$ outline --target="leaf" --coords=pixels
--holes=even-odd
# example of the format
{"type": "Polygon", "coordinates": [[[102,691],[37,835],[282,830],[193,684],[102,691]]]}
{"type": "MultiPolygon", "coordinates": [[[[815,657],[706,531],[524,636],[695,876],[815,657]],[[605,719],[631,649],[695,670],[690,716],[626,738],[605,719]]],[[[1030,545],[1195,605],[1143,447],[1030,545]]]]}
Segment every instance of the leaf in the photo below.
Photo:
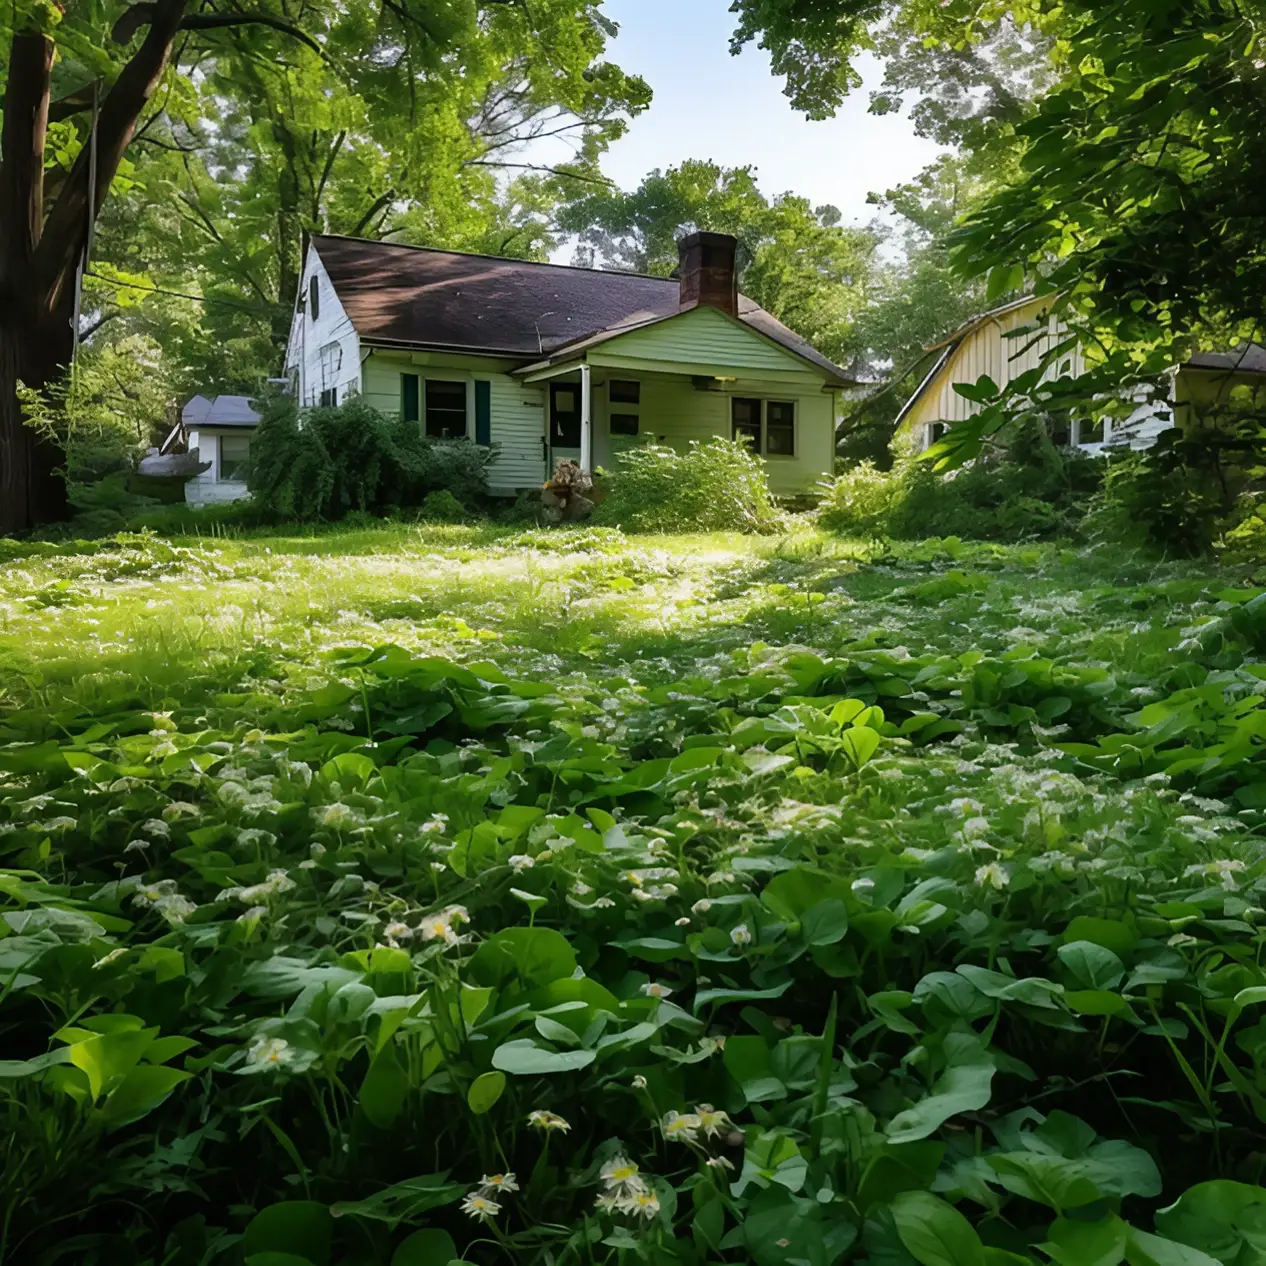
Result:
{"type": "Polygon", "coordinates": [[[367,1119],[379,1129],[387,1129],[396,1121],[404,1107],[410,1088],[409,1077],[399,1061],[395,1041],[389,1041],[378,1054],[362,1082],[359,1098],[359,1104],[367,1119]]]}
{"type": "Polygon", "coordinates": [[[1246,1244],[1259,1251],[1266,1247],[1266,1188],[1228,1180],[1214,1180],[1192,1186],[1173,1204],[1157,1213],[1155,1220],[1156,1230],[1166,1237],[1206,1252],[1223,1262],[1238,1262],[1246,1244]]]}
{"type": "Polygon", "coordinates": [[[318,1266],[328,1266],[331,1259],[333,1222],[330,1208],[314,1201],[290,1201],[271,1205],[261,1210],[246,1227],[243,1238],[246,1255],[266,1253],[293,1253],[318,1266]]]}
{"type": "Polygon", "coordinates": [[[468,1105],[473,1113],[480,1115],[486,1114],[496,1103],[504,1091],[506,1084],[506,1076],[501,1072],[496,1071],[483,1073],[472,1083],[467,1096],[468,1105]]]}
{"type": "Polygon", "coordinates": [[[447,1231],[429,1228],[414,1232],[398,1246],[391,1259],[391,1266],[443,1266],[457,1258],[456,1245],[447,1231]]]}
{"type": "Polygon", "coordinates": [[[875,730],[865,727],[856,727],[843,731],[840,737],[840,747],[854,770],[860,770],[873,756],[880,745],[880,736],[875,730]]]}
{"type": "Polygon", "coordinates": [[[891,1203],[891,1211],[901,1242],[921,1266],[985,1266],[984,1247],[978,1235],[966,1218],[947,1202],[925,1191],[913,1191],[897,1195],[891,1203]]]}
{"type": "Polygon", "coordinates": [[[464,1194],[466,1187],[448,1181],[447,1172],[420,1176],[399,1182],[363,1200],[338,1203],[331,1208],[335,1216],[359,1216],[393,1225],[434,1208],[455,1202],[464,1194]]]}
{"type": "Polygon", "coordinates": [[[1223,1266],[1217,1259],[1206,1254],[1198,1249],[1130,1228],[1127,1249],[1126,1259],[1130,1266],[1223,1266]]]}
{"type": "Polygon", "coordinates": [[[886,1133],[891,1143],[910,1143],[926,1138],[952,1117],[960,1113],[979,1110],[989,1104],[994,1065],[981,1063],[950,1067],[936,1082],[930,1094],[911,1108],[899,1113],[888,1125],[886,1133]]]}
{"type": "Polygon", "coordinates": [[[102,1110],[104,1120],[109,1128],[117,1128],[137,1120],[162,1104],[180,1084],[192,1077],[192,1073],[164,1066],[145,1064],[130,1069],[107,1098],[102,1110]]]}
{"type": "Polygon", "coordinates": [[[1050,1241],[1040,1247],[1059,1266],[1119,1266],[1124,1260],[1129,1227],[1121,1218],[1112,1215],[1097,1222],[1072,1221],[1062,1217],[1055,1220],[1048,1233],[1050,1241]]]}
{"type": "Polygon", "coordinates": [[[574,974],[577,965],[576,954],[566,937],[552,928],[507,928],[496,933],[481,944],[468,965],[471,974],[479,984],[495,988],[516,977],[528,988],[542,986],[574,974]]]}
{"type": "Polygon", "coordinates": [[[782,997],[790,987],[792,981],[788,981],[765,990],[719,988],[700,991],[696,993],[693,1010],[696,1015],[706,1006],[738,1001],[751,1001],[770,1000],[782,997]]]}
{"type": "Polygon", "coordinates": [[[495,1050],[492,1057],[494,1068],[513,1075],[526,1076],[543,1075],[580,1070],[590,1064],[596,1059],[596,1053],[591,1050],[560,1052],[551,1051],[538,1045],[530,1039],[519,1039],[504,1043],[495,1050]]]}
{"type": "Polygon", "coordinates": [[[1077,941],[1060,946],[1057,952],[1061,961],[1075,978],[1087,988],[1093,990],[1110,990],[1119,985],[1125,974],[1125,965],[1113,951],[1089,941],[1077,941]]]}
{"type": "Polygon", "coordinates": [[[1018,264],[999,264],[990,269],[986,288],[986,302],[992,303],[1003,295],[1022,288],[1024,283],[1024,267],[1018,264]]]}

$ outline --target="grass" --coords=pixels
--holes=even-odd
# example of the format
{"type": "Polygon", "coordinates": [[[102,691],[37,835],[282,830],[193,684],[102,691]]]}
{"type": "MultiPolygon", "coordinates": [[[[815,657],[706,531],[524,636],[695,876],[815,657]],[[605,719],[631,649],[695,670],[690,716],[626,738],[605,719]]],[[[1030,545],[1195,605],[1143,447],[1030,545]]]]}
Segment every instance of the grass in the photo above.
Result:
{"type": "Polygon", "coordinates": [[[0,594],[0,1104],[11,1147],[0,1165],[0,1262],[351,1266],[471,1263],[835,1263],[1239,1262],[1240,1211],[1266,1203],[1258,1134],[1266,1108],[1266,1033],[1253,1011],[1266,996],[1266,768],[1260,592],[1241,574],[1085,549],[840,541],[803,524],[782,536],[625,536],[613,531],[385,525],[381,528],[160,539],[146,534],[54,547],[7,545],[0,594]]]}

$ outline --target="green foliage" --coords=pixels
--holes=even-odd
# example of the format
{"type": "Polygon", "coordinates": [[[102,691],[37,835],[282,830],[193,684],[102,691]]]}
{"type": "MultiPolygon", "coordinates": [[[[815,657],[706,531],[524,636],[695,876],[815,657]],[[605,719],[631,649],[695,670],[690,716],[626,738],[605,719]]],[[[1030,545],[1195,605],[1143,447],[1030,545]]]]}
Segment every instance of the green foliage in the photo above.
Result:
{"type": "Polygon", "coordinates": [[[769,532],[777,529],[780,519],[771,497],[764,465],[741,442],[715,437],[705,442],[692,441],[686,451],[649,443],[630,446],[616,456],[616,471],[609,478],[606,496],[595,513],[595,522],[638,532],[714,531],[769,532]]]}
{"type": "Polygon", "coordinates": [[[486,493],[486,470],[493,450],[464,441],[435,441],[421,434],[419,426],[376,411],[358,396],[337,407],[299,410],[292,400],[276,399],[267,404],[252,442],[248,484],[259,515],[276,520],[337,520],[352,511],[374,515],[401,508],[419,507],[431,517],[441,517],[486,493]]]}
{"type": "Polygon", "coordinates": [[[1078,452],[1056,449],[1043,428],[1033,424],[1020,428],[1003,450],[947,475],[940,474],[924,459],[906,459],[886,473],[865,462],[838,475],[820,513],[823,527],[842,534],[917,540],[927,536],[951,536],[965,539],[1015,541],[1077,534],[1103,473],[1104,464],[1078,452]]]}
{"type": "Polygon", "coordinates": [[[1262,593],[1204,569],[1123,569],[1117,559],[944,543],[902,549],[867,567],[822,537],[660,539],[649,549],[595,533],[485,542],[458,528],[445,544],[401,527],[368,543],[345,531],[316,558],[296,536],[198,546],[136,535],[83,548],[29,546],[0,579],[0,683],[11,702],[0,721],[0,994],[3,1244],[5,1262],[193,1260],[352,1266],[358,1263],[614,1261],[619,1253],[698,1263],[1037,1263],[1246,1261],[1259,1240],[1263,865],[1260,854],[1266,763],[1251,654],[1263,643],[1262,593]],[[211,652],[216,621],[241,621],[223,662],[211,652]]]}

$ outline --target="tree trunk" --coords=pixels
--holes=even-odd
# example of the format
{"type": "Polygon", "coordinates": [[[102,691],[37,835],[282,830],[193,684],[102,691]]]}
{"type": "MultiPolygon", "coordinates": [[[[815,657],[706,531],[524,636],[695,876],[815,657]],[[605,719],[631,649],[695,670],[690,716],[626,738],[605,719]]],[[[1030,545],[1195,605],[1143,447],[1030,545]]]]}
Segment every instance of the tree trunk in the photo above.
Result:
{"type": "Polygon", "coordinates": [[[66,516],[65,485],[56,473],[63,458],[56,443],[32,430],[23,420],[16,385],[42,390],[70,363],[75,341],[71,327],[76,269],[84,251],[91,220],[98,214],[142,110],[161,81],[189,0],[157,0],[130,9],[115,31],[127,43],[141,22],[149,24],[143,42],[119,72],[101,107],[93,145],[84,144],[46,219],[43,173],[54,43],[49,36],[34,30],[18,31],[12,38],[0,136],[0,533],[13,532],[66,516]]]}

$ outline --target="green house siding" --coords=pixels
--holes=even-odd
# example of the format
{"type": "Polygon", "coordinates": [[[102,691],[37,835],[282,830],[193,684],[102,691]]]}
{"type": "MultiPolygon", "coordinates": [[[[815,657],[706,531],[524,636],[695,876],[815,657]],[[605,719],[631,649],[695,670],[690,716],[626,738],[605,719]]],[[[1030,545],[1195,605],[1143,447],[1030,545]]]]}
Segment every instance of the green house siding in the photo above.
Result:
{"type": "MultiPolygon", "coordinates": [[[[834,453],[834,396],[823,388],[823,375],[800,359],[714,309],[700,308],[672,319],[604,341],[587,352],[592,371],[593,463],[611,469],[617,450],[635,440],[610,435],[610,413],[637,414],[639,436],[684,449],[691,441],[731,435],[732,396],[794,403],[796,424],[795,455],[766,457],[772,491],[787,496],[810,491],[832,469],[834,453]],[[640,403],[610,403],[607,383],[613,378],[640,382],[640,403]]],[[[504,493],[539,485],[548,474],[545,443],[549,382],[527,383],[512,373],[520,367],[514,361],[427,351],[406,352],[372,349],[363,361],[362,389],[368,403],[386,413],[399,415],[406,400],[414,401],[412,376],[416,376],[419,414],[424,413],[427,378],[467,383],[467,436],[476,442],[493,444],[498,452],[488,475],[493,492],[504,493]]],[[[578,364],[563,373],[563,380],[578,381],[578,364]]]]}
{"type": "Polygon", "coordinates": [[[490,488],[500,493],[540,484],[546,471],[542,440],[544,425],[544,391],[540,386],[524,384],[507,373],[515,362],[439,353],[409,353],[374,350],[363,365],[363,393],[368,403],[385,413],[399,415],[402,407],[402,375],[417,375],[421,385],[428,378],[468,382],[468,436],[475,442],[496,444],[498,451],[489,472],[490,488]]]}

